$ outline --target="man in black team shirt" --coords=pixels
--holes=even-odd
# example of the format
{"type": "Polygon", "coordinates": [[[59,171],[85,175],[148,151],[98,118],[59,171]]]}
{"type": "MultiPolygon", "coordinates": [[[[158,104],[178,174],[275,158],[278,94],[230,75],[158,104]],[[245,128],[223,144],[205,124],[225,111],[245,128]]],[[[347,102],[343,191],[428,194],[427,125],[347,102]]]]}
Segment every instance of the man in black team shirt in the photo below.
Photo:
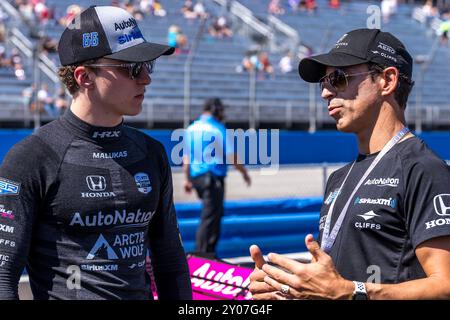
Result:
{"type": "Polygon", "coordinates": [[[60,76],[73,96],[72,106],[61,118],[45,126],[13,147],[7,155],[0,169],[0,228],[0,271],[0,299],[16,299],[19,278],[26,265],[35,299],[153,299],[150,290],[150,280],[145,267],[146,253],[150,249],[159,299],[192,299],[192,294],[188,268],[178,228],[173,202],[171,171],[164,148],[160,143],[142,133],[123,124],[123,115],[136,115],[141,111],[145,88],[151,81],[150,76],[156,57],[173,53],[172,47],[146,42],[132,16],[122,9],[102,6],[88,8],[63,32],[59,45],[59,54],[61,62],[60,76]]]}
{"type": "Polygon", "coordinates": [[[250,290],[256,299],[450,299],[450,200],[450,175],[447,165],[432,152],[424,143],[405,128],[405,109],[408,95],[412,87],[412,59],[401,42],[390,34],[378,30],[360,29],[344,34],[329,53],[304,59],[299,64],[299,74],[306,82],[320,82],[322,97],[327,100],[329,113],[336,121],[338,130],[356,134],[360,154],[355,161],[334,172],[329,178],[321,211],[319,243],[309,234],[305,239],[306,245],[312,256],[312,263],[305,264],[270,253],[268,257],[275,266],[266,264],[257,245],[249,250],[257,266],[251,276],[250,290]]]}

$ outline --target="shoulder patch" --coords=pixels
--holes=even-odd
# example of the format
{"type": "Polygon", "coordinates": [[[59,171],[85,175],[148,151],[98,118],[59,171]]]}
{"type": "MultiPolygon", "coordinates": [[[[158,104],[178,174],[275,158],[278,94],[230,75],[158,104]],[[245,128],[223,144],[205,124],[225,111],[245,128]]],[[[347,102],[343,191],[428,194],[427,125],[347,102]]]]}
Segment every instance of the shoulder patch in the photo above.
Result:
{"type": "Polygon", "coordinates": [[[18,195],[20,190],[20,183],[19,183],[0,177],[0,195],[18,195]]]}

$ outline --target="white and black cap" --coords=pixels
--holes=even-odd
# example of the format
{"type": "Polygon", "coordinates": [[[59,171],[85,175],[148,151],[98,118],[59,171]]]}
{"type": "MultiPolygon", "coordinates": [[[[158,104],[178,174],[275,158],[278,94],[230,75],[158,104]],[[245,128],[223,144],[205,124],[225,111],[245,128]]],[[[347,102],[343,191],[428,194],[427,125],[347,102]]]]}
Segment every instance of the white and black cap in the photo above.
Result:
{"type": "Polygon", "coordinates": [[[169,55],[174,52],[174,48],[164,45],[155,43],[147,42],[138,26],[136,19],[129,13],[125,10],[114,6],[91,6],[73,19],[63,32],[59,41],[58,50],[61,65],[65,66],[79,63],[87,60],[96,59],[103,57],[130,62],[142,62],[154,60],[162,55],[169,55]]]}
{"type": "Polygon", "coordinates": [[[356,29],[345,34],[339,39],[331,50],[327,53],[305,58],[300,61],[298,70],[301,78],[308,82],[318,82],[325,75],[327,66],[338,67],[344,67],[371,62],[379,65],[383,67],[395,66],[399,71],[411,81],[413,66],[413,59],[406,49],[402,42],[389,32],[383,32],[378,29],[356,29]]]}

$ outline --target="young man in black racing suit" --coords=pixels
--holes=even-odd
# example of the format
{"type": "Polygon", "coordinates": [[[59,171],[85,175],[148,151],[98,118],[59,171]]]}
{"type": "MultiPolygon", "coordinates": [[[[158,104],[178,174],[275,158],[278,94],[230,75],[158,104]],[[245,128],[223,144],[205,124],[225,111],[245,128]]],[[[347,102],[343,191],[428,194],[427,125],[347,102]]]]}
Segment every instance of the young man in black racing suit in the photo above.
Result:
{"type": "Polygon", "coordinates": [[[143,37],[134,18],[124,10],[114,7],[89,7],[63,31],[59,46],[59,54],[62,66],[58,74],[73,96],[71,107],[61,118],[46,125],[14,146],[8,153],[0,169],[0,247],[0,299],[18,299],[18,280],[26,265],[34,299],[153,299],[150,289],[150,279],[145,267],[146,252],[150,249],[159,299],[192,299],[192,294],[188,267],[179,231],[174,207],[171,171],[164,148],[160,143],[144,134],[123,124],[123,115],[137,115],[141,110],[146,86],[151,82],[150,75],[157,57],[173,53],[173,48],[148,42],[143,37]]]}

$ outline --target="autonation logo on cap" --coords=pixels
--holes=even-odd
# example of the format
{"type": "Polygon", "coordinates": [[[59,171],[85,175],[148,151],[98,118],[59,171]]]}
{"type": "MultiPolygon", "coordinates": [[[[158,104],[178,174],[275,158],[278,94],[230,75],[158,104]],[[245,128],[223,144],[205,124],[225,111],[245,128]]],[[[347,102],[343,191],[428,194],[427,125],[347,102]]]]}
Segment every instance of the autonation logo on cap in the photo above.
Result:
{"type": "Polygon", "coordinates": [[[129,13],[119,8],[103,7],[95,7],[99,20],[102,25],[111,48],[112,52],[117,52],[139,44],[145,42],[144,36],[140,30],[136,21],[129,13]]]}

